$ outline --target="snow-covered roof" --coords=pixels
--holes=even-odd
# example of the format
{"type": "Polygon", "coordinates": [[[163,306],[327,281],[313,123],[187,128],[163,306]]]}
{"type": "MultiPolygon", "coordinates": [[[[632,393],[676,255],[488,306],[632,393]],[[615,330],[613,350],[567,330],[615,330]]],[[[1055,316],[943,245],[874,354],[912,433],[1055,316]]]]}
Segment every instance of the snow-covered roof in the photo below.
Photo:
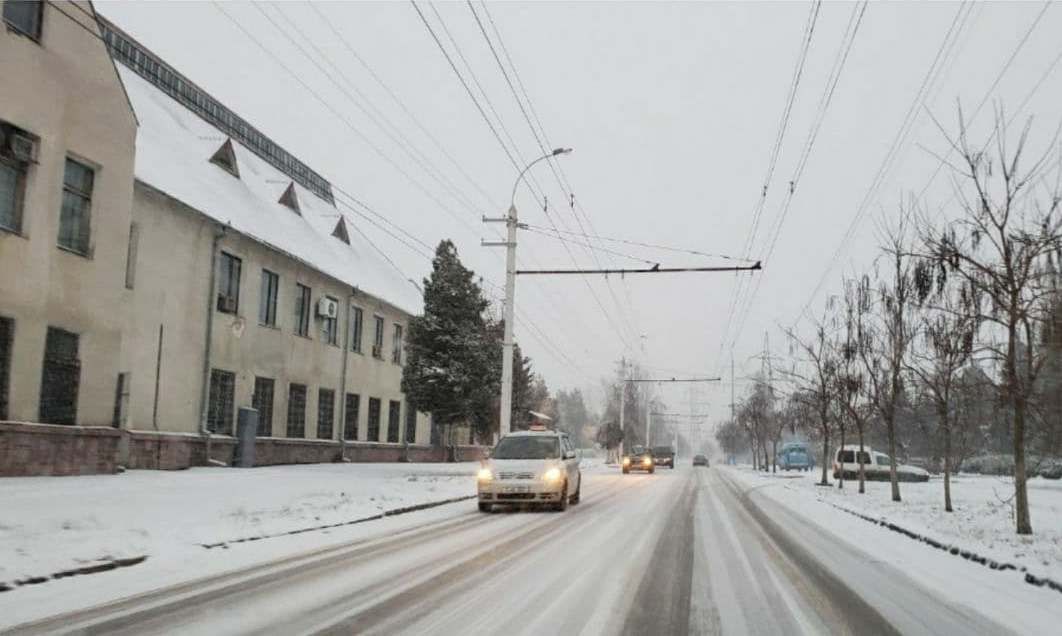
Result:
{"type": "Polygon", "coordinates": [[[293,180],[234,139],[232,143],[239,171],[239,178],[209,160],[229,137],[125,66],[117,65],[139,123],[136,147],[135,178],[247,236],[288,254],[327,275],[411,314],[420,313],[423,299],[414,284],[393,267],[359,231],[349,231],[349,245],[333,235],[341,212],[333,205],[296,183],[294,187],[301,214],[278,202],[293,180]]]}

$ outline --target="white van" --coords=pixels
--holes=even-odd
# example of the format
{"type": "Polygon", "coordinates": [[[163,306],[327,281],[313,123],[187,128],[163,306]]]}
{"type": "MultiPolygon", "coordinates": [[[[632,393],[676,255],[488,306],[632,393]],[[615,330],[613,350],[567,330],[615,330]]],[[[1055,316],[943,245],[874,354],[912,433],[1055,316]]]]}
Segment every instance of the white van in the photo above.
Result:
{"type": "MultiPolygon", "coordinates": [[[[889,480],[890,468],[890,459],[888,455],[874,451],[871,447],[864,445],[861,454],[858,445],[847,445],[837,449],[833,463],[833,474],[835,479],[839,479],[843,470],[844,478],[852,480],[858,479],[860,459],[864,466],[865,475],[867,480],[889,480]]],[[[906,465],[898,462],[896,467],[898,480],[908,482],[923,482],[929,480],[929,473],[922,468],[906,465]]]]}

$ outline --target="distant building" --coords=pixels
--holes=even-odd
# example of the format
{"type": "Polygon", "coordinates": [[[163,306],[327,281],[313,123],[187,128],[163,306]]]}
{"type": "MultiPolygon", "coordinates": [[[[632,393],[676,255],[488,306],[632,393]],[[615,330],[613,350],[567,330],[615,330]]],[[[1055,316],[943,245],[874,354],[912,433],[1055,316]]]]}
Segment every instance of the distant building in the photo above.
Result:
{"type": "Polygon", "coordinates": [[[96,12],[91,3],[3,3],[7,32],[0,34],[0,119],[4,126],[5,151],[0,157],[0,474],[60,474],[112,471],[114,466],[173,468],[204,463],[208,455],[227,463],[232,457],[238,406],[258,409],[257,463],[332,461],[339,457],[342,436],[347,457],[357,460],[439,459],[428,417],[411,409],[400,389],[406,326],[421,305],[420,291],[387,262],[337,207],[332,184],[96,12]],[[32,158],[20,152],[22,138],[32,141],[32,158]]]}

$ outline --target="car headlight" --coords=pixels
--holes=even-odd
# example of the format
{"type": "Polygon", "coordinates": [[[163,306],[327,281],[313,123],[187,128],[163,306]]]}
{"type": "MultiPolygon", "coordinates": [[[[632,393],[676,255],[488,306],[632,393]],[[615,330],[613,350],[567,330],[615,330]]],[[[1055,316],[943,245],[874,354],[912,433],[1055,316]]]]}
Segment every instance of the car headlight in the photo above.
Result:
{"type": "Polygon", "coordinates": [[[493,479],[493,475],[492,471],[488,468],[484,467],[479,470],[477,474],[477,480],[482,481],[490,481],[493,479]]]}
{"type": "Polygon", "coordinates": [[[628,457],[624,457],[622,461],[623,465],[626,465],[624,466],[630,465],[631,461],[632,460],[628,457]]]}
{"type": "Polygon", "coordinates": [[[649,457],[645,457],[643,460],[643,465],[646,466],[650,466],[652,463],[652,459],[649,457]]]}
{"type": "Polygon", "coordinates": [[[554,467],[549,469],[543,474],[542,479],[545,481],[558,481],[561,477],[561,472],[558,468],[554,467]]]}

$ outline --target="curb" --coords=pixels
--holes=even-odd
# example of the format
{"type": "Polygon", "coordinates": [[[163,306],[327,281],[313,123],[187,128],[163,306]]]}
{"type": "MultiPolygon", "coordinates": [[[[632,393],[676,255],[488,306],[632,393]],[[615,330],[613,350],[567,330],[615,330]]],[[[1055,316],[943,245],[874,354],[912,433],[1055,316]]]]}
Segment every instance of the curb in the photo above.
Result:
{"type": "Polygon", "coordinates": [[[877,518],[857,512],[835,503],[818,499],[820,501],[863,520],[882,527],[956,556],[959,556],[967,560],[987,567],[992,570],[999,571],[1013,570],[1024,574],[1024,582],[1039,587],[1046,587],[1055,591],[1062,593],[1062,584],[1048,577],[1039,577],[1028,572],[1027,567],[1006,562],[1001,562],[966,549],[939,541],[929,536],[923,535],[898,525],[884,518],[877,518]]]}
{"type": "Polygon", "coordinates": [[[423,510],[477,498],[479,495],[467,495],[391,509],[369,516],[359,518],[352,520],[297,529],[282,532],[238,538],[221,542],[198,544],[208,550],[218,548],[227,549],[232,544],[247,543],[272,538],[295,535],[310,532],[354,525],[384,518],[423,510]]]}
{"type": "Polygon", "coordinates": [[[135,565],[144,562],[148,558],[147,554],[134,557],[115,559],[108,559],[96,564],[57,572],[44,576],[31,576],[8,583],[0,581],[0,592],[11,591],[19,587],[41,584],[51,580],[55,580],[77,576],[97,573],[135,565]]]}

